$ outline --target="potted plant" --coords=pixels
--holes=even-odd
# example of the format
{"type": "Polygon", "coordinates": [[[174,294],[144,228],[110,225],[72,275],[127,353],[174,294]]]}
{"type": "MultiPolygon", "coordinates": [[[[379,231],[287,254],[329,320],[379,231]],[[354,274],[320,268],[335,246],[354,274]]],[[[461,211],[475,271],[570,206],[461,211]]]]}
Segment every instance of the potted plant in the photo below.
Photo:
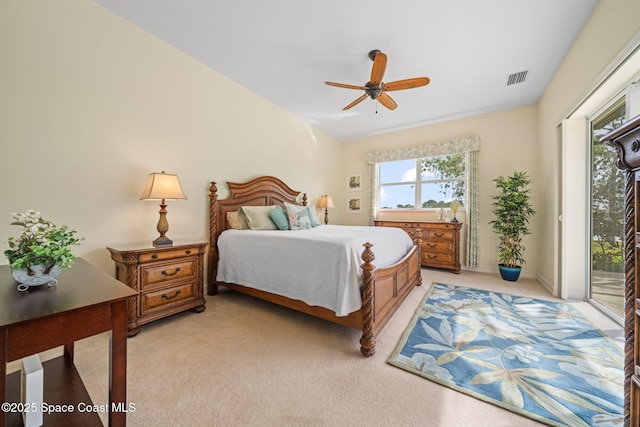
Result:
{"type": "Polygon", "coordinates": [[[506,177],[500,176],[494,180],[496,186],[499,191],[497,195],[493,196],[493,212],[495,219],[491,222],[493,231],[499,236],[498,254],[500,263],[499,268],[503,280],[516,281],[520,275],[521,267],[525,262],[523,254],[525,248],[522,243],[523,237],[531,232],[528,227],[530,218],[535,214],[530,201],[530,191],[527,187],[531,182],[526,172],[514,172],[513,176],[506,177]]]}
{"type": "Polygon", "coordinates": [[[79,244],[82,239],[76,236],[76,230],[71,230],[66,226],[58,227],[53,223],[42,218],[41,213],[33,210],[28,210],[23,213],[11,213],[15,221],[10,224],[24,227],[18,238],[9,237],[8,242],[9,249],[5,250],[4,254],[8,258],[13,278],[20,283],[19,290],[27,290],[29,286],[38,286],[46,283],[55,284],[55,277],[65,268],[71,268],[76,257],[71,251],[71,247],[79,244]]]}

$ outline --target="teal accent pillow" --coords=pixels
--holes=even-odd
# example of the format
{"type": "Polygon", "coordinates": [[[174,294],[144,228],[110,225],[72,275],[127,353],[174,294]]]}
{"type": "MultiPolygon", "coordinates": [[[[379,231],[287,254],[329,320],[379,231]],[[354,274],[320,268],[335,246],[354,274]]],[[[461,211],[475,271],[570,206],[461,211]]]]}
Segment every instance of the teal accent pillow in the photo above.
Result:
{"type": "Polygon", "coordinates": [[[284,210],[281,206],[277,206],[268,213],[271,219],[275,224],[279,230],[289,230],[289,224],[287,216],[284,210]]]}
{"type": "Polygon", "coordinates": [[[317,226],[320,225],[315,216],[314,213],[310,207],[306,207],[307,213],[309,218],[310,224],[312,228],[317,226]]]}

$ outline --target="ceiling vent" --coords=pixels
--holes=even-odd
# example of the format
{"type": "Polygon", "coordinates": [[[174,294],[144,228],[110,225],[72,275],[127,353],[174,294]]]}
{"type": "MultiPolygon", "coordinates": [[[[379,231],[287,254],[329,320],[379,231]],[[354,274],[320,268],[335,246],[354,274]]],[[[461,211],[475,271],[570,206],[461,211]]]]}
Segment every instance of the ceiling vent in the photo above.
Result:
{"type": "Polygon", "coordinates": [[[529,70],[525,70],[520,72],[514,73],[508,76],[506,85],[508,86],[516,84],[523,83],[527,77],[528,71],[529,70]]]}

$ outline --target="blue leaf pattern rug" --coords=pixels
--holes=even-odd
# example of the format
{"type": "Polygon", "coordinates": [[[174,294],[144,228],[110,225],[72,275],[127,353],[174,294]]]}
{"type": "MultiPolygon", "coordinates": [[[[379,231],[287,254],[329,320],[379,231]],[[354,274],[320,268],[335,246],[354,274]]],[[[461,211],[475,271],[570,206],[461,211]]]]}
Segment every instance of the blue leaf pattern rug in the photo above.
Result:
{"type": "Polygon", "coordinates": [[[622,350],[599,330],[586,320],[580,312],[566,304],[463,287],[435,283],[429,290],[388,362],[393,365],[448,387],[550,425],[561,426],[620,426],[624,424],[623,406],[624,400],[623,385],[624,379],[622,350]]]}

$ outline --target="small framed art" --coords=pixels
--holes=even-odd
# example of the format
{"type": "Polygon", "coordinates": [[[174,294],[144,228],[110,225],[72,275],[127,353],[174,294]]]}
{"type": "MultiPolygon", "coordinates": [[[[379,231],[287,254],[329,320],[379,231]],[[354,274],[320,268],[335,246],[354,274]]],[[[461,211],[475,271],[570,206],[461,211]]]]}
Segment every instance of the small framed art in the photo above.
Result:
{"type": "Polygon", "coordinates": [[[363,173],[354,173],[347,175],[346,181],[346,190],[350,192],[361,191],[363,190],[362,183],[363,177],[363,173]]]}
{"type": "Polygon", "coordinates": [[[362,213],[363,203],[361,195],[350,195],[346,197],[346,206],[347,214],[358,214],[362,213]]]}

